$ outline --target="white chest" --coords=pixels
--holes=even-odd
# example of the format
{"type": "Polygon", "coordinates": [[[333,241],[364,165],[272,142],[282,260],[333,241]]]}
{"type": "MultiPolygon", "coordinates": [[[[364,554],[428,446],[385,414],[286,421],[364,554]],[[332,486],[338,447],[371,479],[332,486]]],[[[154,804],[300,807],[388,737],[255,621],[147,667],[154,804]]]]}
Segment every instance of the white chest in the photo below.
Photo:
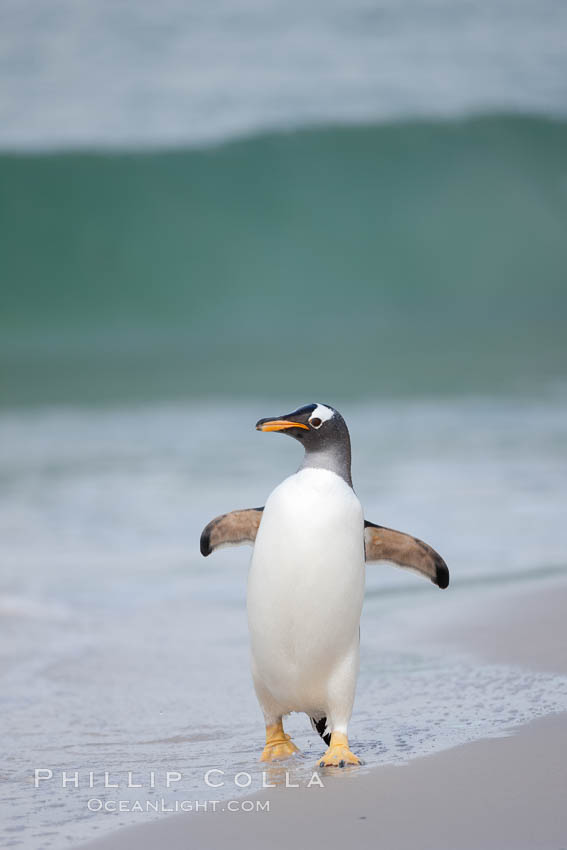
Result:
{"type": "Polygon", "coordinates": [[[352,489],[338,476],[325,470],[306,469],[287,479],[273,491],[266,504],[255,544],[248,584],[248,611],[252,653],[257,674],[290,710],[308,710],[300,707],[305,703],[315,705],[323,700],[327,680],[335,666],[349,653],[358,652],[358,631],[364,591],[365,575],[362,508],[352,489]]]}
{"type": "Polygon", "coordinates": [[[358,599],[363,592],[364,568],[363,516],[361,506],[354,492],[340,477],[329,471],[317,469],[305,469],[288,478],[274,490],[267,501],[255,544],[250,574],[249,589],[253,589],[257,603],[273,609],[277,606],[286,608],[288,616],[301,610],[304,616],[324,598],[334,609],[346,596],[358,599]]]}
{"type": "Polygon", "coordinates": [[[363,561],[363,515],[360,503],[352,489],[335,473],[320,469],[304,469],[286,479],[275,489],[267,500],[255,546],[255,558],[266,556],[280,560],[278,553],[302,561],[306,567],[311,563],[315,566],[317,562],[348,558],[363,561]]]}

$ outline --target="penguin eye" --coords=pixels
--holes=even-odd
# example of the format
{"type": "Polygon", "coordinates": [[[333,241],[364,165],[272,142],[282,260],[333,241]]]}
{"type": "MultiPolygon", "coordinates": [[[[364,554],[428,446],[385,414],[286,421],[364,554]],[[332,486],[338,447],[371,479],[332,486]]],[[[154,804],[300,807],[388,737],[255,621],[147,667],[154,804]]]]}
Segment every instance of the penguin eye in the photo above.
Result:
{"type": "Polygon", "coordinates": [[[322,425],[322,421],[319,417],[315,417],[311,419],[310,418],[309,423],[313,428],[317,429],[322,425]]]}

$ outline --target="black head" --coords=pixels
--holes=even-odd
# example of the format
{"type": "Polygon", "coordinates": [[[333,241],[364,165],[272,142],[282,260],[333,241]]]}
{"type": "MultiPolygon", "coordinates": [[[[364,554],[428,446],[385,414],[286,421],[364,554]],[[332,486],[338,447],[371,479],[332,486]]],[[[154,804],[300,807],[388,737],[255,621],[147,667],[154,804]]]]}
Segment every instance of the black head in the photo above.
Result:
{"type": "Polygon", "coordinates": [[[303,467],[327,468],[341,475],[351,485],[350,466],[350,437],[345,421],[339,412],[331,406],[318,403],[313,403],[300,408],[288,414],[275,418],[260,419],[256,424],[256,429],[260,431],[280,431],[293,437],[304,445],[306,454],[303,467]]]}

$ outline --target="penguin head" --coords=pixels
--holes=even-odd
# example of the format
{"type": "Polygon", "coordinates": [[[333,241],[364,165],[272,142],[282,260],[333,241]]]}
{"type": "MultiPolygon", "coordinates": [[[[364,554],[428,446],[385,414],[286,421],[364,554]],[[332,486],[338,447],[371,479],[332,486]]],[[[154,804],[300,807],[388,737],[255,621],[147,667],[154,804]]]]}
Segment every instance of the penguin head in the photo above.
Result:
{"type": "Polygon", "coordinates": [[[268,418],[260,419],[256,424],[256,430],[263,431],[280,431],[293,437],[303,444],[307,452],[327,450],[333,446],[349,443],[349,436],[347,426],[341,414],[331,406],[319,403],[314,403],[302,407],[288,414],[275,418],[268,418]]]}

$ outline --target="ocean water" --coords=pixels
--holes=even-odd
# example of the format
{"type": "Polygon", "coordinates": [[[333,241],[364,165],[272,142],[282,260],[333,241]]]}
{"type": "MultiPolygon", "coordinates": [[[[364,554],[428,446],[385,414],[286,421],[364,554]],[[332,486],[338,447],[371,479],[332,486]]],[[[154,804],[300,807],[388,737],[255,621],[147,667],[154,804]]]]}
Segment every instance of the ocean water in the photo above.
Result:
{"type": "Polygon", "coordinates": [[[429,117],[503,110],[565,115],[565,40],[567,13],[563,0],[344,0],[300,2],[296,0],[222,0],[218,2],[166,0],[157,5],[144,0],[93,0],[79,4],[69,0],[4,0],[0,58],[5,84],[0,102],[0,145],[5,148],[163,146],[205,143],[275,129],[286,129],[319,123],[384,121],[415,116],[429,117]]]}
{"type": "Polygon", "coordinates": [[[286,3],[245,0],[217,3],[90,0],[79,5],[69,0],[4,2],[0,49],[3,84],[0,102],[0,227],[3,232],[0,327],[0,403],[4,405],[64,404],[290,395],[376,399],[379,395],[523,392],[564,377],[566,366],[567,99],[565,95],[567,8],[561,0],[393,0],[286,3]]]}
{"type": "Polygon", "coordinates": [[[527,392],[563,378],[566,370],[565,317],[567,310],[567,124],[559,119],[501,115],[440,122],[428,121],[323,129],[257,137],[200,150],[154,153],[0,155],[0,227],[8,236],[3,247],[4,300],[0,318],[0,403],[4,405],[144,401],[211,397],[303,396],[368,398],[398,394],[527,392]]]}
{"type": "MultiPolygon", "coordinates": [[[[7,804],[2,831],[6,846],[34,848],[73,846],[106,830],[160,815],[135,812],[112,814],[88,811],[88,800],[164,801],[171,811],[178,800],[231,800],[261,789],[262,779],[257,759],[263,743],[263,726],[249,674],[245,600],[248,548],[224,550],[204,560],[197,549],[200,530],[213,515],[235,508],[262,504],[272,487],[299,464],[301,450],[294,441],[254,432],[256,418],[281,412],[274,401],[238,404],[212,403],[76,409],[60,408],[5,412],[0,418],[1,708],[11,735],[4,741],[3,792],[7,804]],[[208,788],[202,777],[211,768],[225,771],[223,788],[208,788]],[[79,772],[79,787],[61,787],[62,771],[79,772]],[[34,769],[53,770],[53,778],[34,788],[34,769]],[[241,770],[250,775],[250,789],[236,788],[233,777],[241,770]],[[166,771],[180,771],[181,780],[166,788],[166,771]],[[118,789],[104,789],[104,772],[118,789]],[[128,788],[128,770],[141,789],[128,788]]],[[[507,734],[516,726],[547,713],[567,709],[567,677],[479,662],[448,647],[428,646],[428,630],[446,614],[483,605],[483,594],[501,584],[539,584],[567,575],[567,529],[563,521],[566,476],[567,398],[559,393],[538,399],[418,399],[344,405],[353,440],[355,487],[369,519],[418,534],[440,550],[451,568],[452,584],[443,594],[429,582],[388,565],[370,565],[362,629],[361,673],[351,729],[352,744],[370,768],[382,763],[396,763],[485,736],[507,734]]],[[[323,747],[304,716],[296,715],[287,724],[305,755],[291,770],[290,781],[307,783],[323,747]]],[[[285,781],[277,769],[268,781],[285,781]]]]}

